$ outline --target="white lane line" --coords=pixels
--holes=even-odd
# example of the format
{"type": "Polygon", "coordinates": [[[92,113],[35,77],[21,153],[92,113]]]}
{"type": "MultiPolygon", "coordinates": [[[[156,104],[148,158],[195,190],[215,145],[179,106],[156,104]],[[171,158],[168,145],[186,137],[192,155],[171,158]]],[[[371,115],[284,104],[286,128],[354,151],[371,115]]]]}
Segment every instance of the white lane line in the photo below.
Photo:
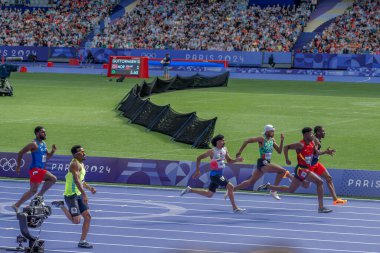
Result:
{"type": "MultiPolygon", "coordinates": [[[[144,190],[158,192],[176,192],[177,197],[182,189],[177,187],[146,186],[135,186],[124,185],[126,186],[102,184],[95,182],[96,183],[91,183],[92,185],[103,188],[117,188],[125,190],[144,190]]],[[[2,188],[11,190],[8,192],[4,192],[7,194],[23,194],[23,192],[15,193],[13,189],[19,189],[23,191],[27,189],[29,184],[29,180],[0,179],[0,181],[5,181],[13,183],[28,184],[22,187],[12,186],[8,186],[0,185],[0,189],[2,188]]],[[[99,194],[122,195],[148,196],[167,197],[169,196],[167,194],[163,195],[159,194],[140,194],[136,193],[122,192],[105,191],[103,192],[99,192],[99,194]]],[[[308,195],[290,194],[282,193],[281,195],[293,198],[306,199],[315,199],[317,195],[308,195]]],[[[236,193],[237,195],[256,196],[266,196],[262,193],[255,192],[249,191],[240,191],[236,193]]],[[[345,198],[357,202],[380,202],[380,199],[366,198],[361,199],[357,198],[345,198]]],[[[48,190],[49,192],[54,191],[58,192],[62,194],[63,189],[57,189],[53,188],[48,190]]],[[[56,185],[64,185],[64,182],[57,182],[56,185]]],[[[274,203],[276,202],[270,201],[264,201],[270,203],[274,203]]],[[[217,195],[221,194],[222,191],[218,192],[217,195]]],[[[189,198],[199,198],[197,197],[186,197],[189,198]]],[[[252,201],[250,200],[241,200],[244,201],[252,201]]],[[[324,198],[331,199],[330,197],[324,198]]],[[[293,204],[299,204],[298,202],[293,204]]]]}
{"type": "MultiPolygon", "coordinates": [[[[181,248],[168,247],[150,246],[146,246],[130,244],[120,244],[108,243],[104,243],[90,242],[94,245],[111,246],[125,247],[140,248],[155,249],[172,250],[190,252],[196,252],[217,253],[237,253],[239,252],[224,251],[220,251],[201,249],[181,248]]],[[[49,239],[49,242],[68,243],[76,244],[79,242],[75,241],[59,240],[55,240],[49,239]]],[[[51,249],[46,249],[45,247],[45,251],[49,251],[66,252],[64,251],[57,250],[51,249]]],[[[0,236],[0,238],[11,239],[15,239],[12,237],[6,237],[0,236]]],[[[115,252],[113,248],[109,248],[110,252],[115,252]]],[[[357,253],[365,253],[367,252],[354,252],[357,253]]],[[[80,253],[83,253],[83,251],[80,251],[80,253]]],[[[372,253],[373,252],[369,252],[367,253],[372,253]]],[[[267,245],[262,245],[265,246],[267,245]]]]}
{"type": "MultiPolygon", "coordinates": [[[[360,237],[358,236],[377,238],[375,237],[380,237],[380,235],[376,234],[349,233],[345,232],[337,232],[322,230],[310,230],[283,228],[260,227],[254,226],[245,226],[229,225],[228,228],[235,228],[241,230],[251,230],[255,231],[260,230],[272,232],[275,231],[290,233],[289,232],[295,233],[310,234],[315,238],[319,238],[315,236],[316,234],[331,235],[347,236],[351,236],[360,237]]],[[[158,231],[182,233],[205,234],[210,233],[210,231],[206,232],[199,231],[200,229],[195,230],[197,231],[183,229],[179,230],[175,229],[157,229],[149,227],[149,228],[143,226],[139,227],[123,226],[100,225],[95,224],[91,224],[91,227],[95,227],[115,229],[128,230],[137,230],[158,231]]],[[[202,226],[209,228],[210,227],[225,227],[225,225],[217,224],[191,223],[193,222],[186,223],[184,222],[172,222],[166,221],[162,222],[158,221],[132,220],[135,221],[142,221],[142,223],[147,223],[170,224],[176,226],[180,226],[184,227],[184,225],[190,226],[192,228],[198,228],[202,226]]],[[[220,233],[216,232],[212,232],[212,234],[217,234],[231,236],[256,237],[258,233],[252,233],[248,231],[244,231],[244,234],[235,234],[226,232],[220,233]]],[[[45,221],[44,224],[60,225],[65,226],[72,227],[72,224],[68,222],[64,223],[60,222],[53,222],[45,221]]],[[[9,227],[7,228],[2,228],[5,230],[18,230],[13,227],[9,227]]]]}
{"type": "MultiPolygon", "coordinates": [[[[380,227],[375,225],[373,226],[361,226],[349,224],[333,224],[313,222],[303,222],[289,221],[285,221],[281,219],[280,215],[274,215],[280,218],[279,220],[264,220],[268,223],[277,224],[300,225],[323,227],[332,227],[347,228],[349,231],[355,228],[362,229],[370,230],[374,230],[373,233],[378,233],[377,231],[380,227]]],[[[188,219],[191,218],[199,219],[200,216],[202,219],[217,220],[223,221],[242,222],[250,223],[255,222],[262,222],[264,219],[257,219],[257,214],[249,215],[254,217],[252,218],[238,218],[222,217],[208,216],[190,215],[177,215],[173,217],[175,217],[188,219]]],[[[125,216],[118,216],[108,217],[107,221],[112,221],[119,222],[127,220],[130,221],[148,222],[147,220],[143,220],[135,219],[134,216],[136,212],[125,212],[115,212],[121,215],[127,215],[125,216]]],[[[64,220],[68,219],[63,215],[53,215],[50,220],[62,219],[64,220]]],[[[98,216],[94,215],[91,220],[103,220],[103,217],[98,216]]],[[[150,214],[151,216],[151,212],[147,213],[143,213],[139,211],[137,215],[146,215],[148,218],[150,214]]],[[[238,217],[245,217],[250,216],[246,214],[240,215],[235,215],[231,213],[231,216],[238,217]]],[[[16,218],[5,220],[6,221],[15,221],[16,218]]],[[[159,223],[166,223],[166,221],[159,221],[159,223]]],[[[188,224],[194,224],[189,222],[188,224]]],[[[181,222],[177,224],[182,224],[181,222]]]]}
{"type": "MultiPolygon", "coordinates": [[[[315,203],[306,203],[292,202],[282,201],[278,202],[261,200],[257,200],[253,199],[253,198],[258,196],[264,198],[268,197],[260,193],[251,193],[239,192],[234,194],[237,196],[241,195],[245,197],[248,196],[252,196],[252,199],[239,199],[238,202],[241,203],[247,202],[248,203],[267,203],[271,205],[290,205],[315,206],[315,203]]],[[[181,198],[179,195],[180,189],[175,189],[177,194],[175,196],[171,195],[152,194],[132,193],[124,193],[104,192],[100,192],[95,196],[100,196],[105,194],[114,196],[115,195],[130,197],[131,196],[138,196],[150,198],[156,197],[157,198],[171,198],[170,202],[172,202],[172,199],[177,197],[179,199],[193,199],[201,201],[203,199],[196,195],[192,196],[186,196],[186,198],[181,198]]],[[[380,207],[358,206],[351,206],[349,201],[347,205],[338,206],[336,207],[343,208],[351,208],[376,210],[380,210],[380,207]]],[[[296,197],[294,198],[312,199],[316,199],[316,196],[307,196],[285,195],[284,194],[281,196],[287,196],[291,198],[296,197]]],[[[48,193],[47,195],[53,197],[62,197],[62,190],[52,189],[48,192],[59,192],[61,195],[53,195],[48,193]]],[[[364,200],[345,198],[354,202],[364,201],[373,202],[378,202],[378,200],[364,200]]],[[[7,192],[0,192],[0,194],[9,195],[16,195],[18,196],[23,193],[7,192]]],[[[213,201],[218,201],[225,202],[223,198],[219,198],[215,197],[217,198],[213,198],[213,201]]],[[[324,199],[326,202],[332,200],[328,197],[324,199]]],[[[155,190],[155,188],[143,188],[146,189],[150,189],[155,190]]],[[[216,197],[217,196],[222,195],[217,193],[216,197]]],[[[11,186],[9,189],[13,189],[11,186]]],[[[24,187],[19,189],[25,189],[24,187]]],[[[171,191],[173,189],[168,189],[171,191]]],[[[182,202],[185,204],[187,202],[182,202]]],[[[96,200],[97,198],[93,198],[96,200]]]]}
{"type": "MultiPolygon", "coordinates": [[[[223,210],[203,209],[195,209],[187,208],[177,205],[204,206],[208,207],[219,206],[231,207],[227,204],[221,205],[192,202],[175,202],[173,201],[169,203],[162,201],[148,201],[144,200],[122,199],[94,199],[90,202],[92,207],[101,206],[109,207],[110,206],[124,207],[128,203],[140,204],[141,205],[134,206],[129,204],[128,207],[132,207],[150,209],[168,209],[168,212],[160,213],[154,213],[150,215],[144,215],[145,218],[151,218],[178,215],[188,211],[214,213],[226,213],[228,212],[223,210]],[[108,204],[100,204],[99,202],[111,203],[112,205],[108,204]],[[124,204],[113,204],[114,202],[124,204]]],[[[318,214],[318,216],[314,216],[293,214],[278,214],[280,213],[273,214],[260,212],[261,216],[291,217],[298,218],[304,218],[338,220],[347,220],[347,217],[330,217],[324,214],[318,214]]],[[[316,210],[288,208],[264,207],[247,206],[241,205],[243,207],[262,210],[269,210],[303,212],[307,212],[316,213],[316,210]]],[[[340,211],[339,214],[352,214],[365,215],[365,217],[376,216],[380,216],[380,214],[374,213],[363,213],[340,211]]],[[[360,219],[351,217],[349,221],[373,222],[378,223],[380,220],[360,219]]],[[[104,210],[103,213],[116,214],[124,213],[117,210],[104,210]]],[[[95,212],[99,212],[102,210],[96,209],[90,209],[95,212]]],[[[6,214],[12,214],[12,212],[8,211],[4,208],[6,214]]],[[[251,214],[255,215],[256,212],[250,213],[249,209],[247,214],[251,214]]],[[[52,201],[48,199],[44,202],[48,203],[52,201]]],[[[113,219],[116,217],[112,216],[111,218],[104,218],[107,219],[113,219]]],[[[140,218],[138,215],[136,218],[140,218]]]]}
{"type": "MultiPolygon", "coordinates": [[[[117,235],[113,234],[113,235],[108,234],[90,233],[91,236],[111,237],[132,238],[148,240],[155,240],[173,242],[190,242],[198,244],[202,243],[211,244],[225,245],[230,246],[228,245],[245,246],[259,246],[255,243],[250,243],[223,241],[213,241],[205,240],[185,239],[178,238],[156,237],[146,236],[124,235],[117,235]]],[[[44,230],[44,232],[53,233],[59,233],[60,235],[65,234],[73,234],[77,235],[77,232],[58,231],[48,230],[44,230]]],[[[364,252],[362,251],[357,251],[334,249],[327,249],[328,250],[342,252],[364,252]]],[[[295,247],[302,249],[317,249],[324,253],[326,249],[323,248],[315,248],[299,247],[295,247]]],[[[315,239],[309,239],[306,241],[319,241],[321,240],[315,239]]],[[[341,242],[336,240],[328,240],[328,242],[341,242]]],[[[367,245],[380,245],[380,244],[376,243],[370,243],[367,245]]],[[[269,238],[275,239],[279,237],[266,237],[269,238]]],[[[358,244],[365,244],[362,242],[355,242],[358,244]]],[[[296,241],[303,240],[307,239],[301,238],[296,241]]],[[[289,240],[289,237],[283,237],[288,240],[289,240]]],[[[106,245],[114,245],[112,244],[106,243],[106,245]]],[[[269,246],[268,244],[264,246],[269,246]]],[[[347,241],[342,241],[345,242],[347,241]]],[[[280,246],[283,247],[285,246],[280,246]]]]}

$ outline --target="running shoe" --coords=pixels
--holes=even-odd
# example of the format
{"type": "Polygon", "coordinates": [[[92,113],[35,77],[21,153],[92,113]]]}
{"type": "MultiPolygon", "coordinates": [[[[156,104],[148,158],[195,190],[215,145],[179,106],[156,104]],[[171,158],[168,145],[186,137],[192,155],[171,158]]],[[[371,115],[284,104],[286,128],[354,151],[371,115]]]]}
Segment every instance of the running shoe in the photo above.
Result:
{"type": "Polygon", "coordinates": [[[338,199],[332,202],[334,203],[332,204],[337,205],[343,205],[347,203],[347,200],[342,199],[338,199]]]}
{"type": "Polygon", "coordinates": [[[227,200],[228,196],[227,192],[225,192],[224,197],[225,200],[227,200]]]}
{"type": "Polygon", "coordinates": [[[287,169],[283,177],[284,178],[288,178],[290,175],[290,173],[287,169]]]}
{"type": "Polygon", "coordinates": [[[15,206],[15,204],[13,204],[12,206],[11,204],[12,211],[13,209],[16,213],[17,215],[19,212],[19,208],[15,206]]]}
{"type": "Polygon", "coordinates": [[[233,210],[234,213],[245,213],[246,211],[247,210],[243,208],[239,208],[239,207],[233,210]]]}
{"type": "Polygon", "coordinates": [[[333,211],[334,210],[329,209],[325,207],[320,208],[318,209],[318,213],[329,213],[333,211]]]}
{"type": "Polygon", "coordinates": [[[93,248],[93,244],[92,246],[89,242],[85,241],[81,241],[78,243],[78,247],[81,248],[85,248],[89,249],[93,248]]]}
{"type": "Polygon", "coordinates": [[[63,206],[64,206],[64,201],[54,201],[50,203],[52,204],[51,205],[55,206],[55,207],[59,208],[63,206]]]}
{"type": "Polygon", "coordinates": [[[270,183],[269,182],[265,184],[258,187],[257,190],[258,191],[263,191],[268,190],[268,186],[270,186],[270,183]]]}
{"type": "Polygon", "coordinates": [[[188,186],[183,190],[181,191],[180,196],[182,196],[190,192],[191,191],[191,187],[189,186],[188,186]]]}
{"type": "Polygon", "coordinates": [[[277,191],[270,191],[270,194],[273,198],[277,200],[281,200],[281,199],[278,194],[277,191]]]}

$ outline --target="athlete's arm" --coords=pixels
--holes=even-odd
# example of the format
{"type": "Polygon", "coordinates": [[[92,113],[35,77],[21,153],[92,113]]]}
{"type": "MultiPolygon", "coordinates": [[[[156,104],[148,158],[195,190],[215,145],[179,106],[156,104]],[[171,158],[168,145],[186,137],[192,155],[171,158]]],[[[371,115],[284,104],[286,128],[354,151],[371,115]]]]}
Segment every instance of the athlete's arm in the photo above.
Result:
{"type": "Polygon", "coordinates": [[[51,152],[47,151],[47,160],[49,160],[53,155],[57,149],[55,144],[53,144],[52,147],[51,152]]]}
{"type": "Polygon", "coordinates": [[[244,161],[244,158],[239,155],[236,159],[232,159],[229,154],[227,150],[225,157],[227,161],[227,163],[233,163],[240,162],[244,161]]]}
{"type": "Polygon", "coordinates": [[[18,175],[20,172],[20,168],[22,160],[23,155],[28,152],[31,151],[31,152],[37,149],[38,147],[38,145],[34,142],[27,144],[26,146],[21,149],[18,153],[17,161],[16,172],[18,175]]]}
{"type": "Polygon", "coordinates": [[[213,152],[215,152],[211,149],[202,154],[197,157],[196,162],[196,170],[194,174],[192,176],[193,179],[198,178],[200,175],[200,166],[201,160],[202,160],[208,157],[213,157],[213,152]]]}
{"type": "Polygon", "coordinates": [[[281,140],[280,145],[279,147],[278,145],[274,140],[273,146],[276,151],[280,154],[282,153],[284,139],[284,135],[285,134],[281,133],[281,138],[280,136],[281,140]]]}
{"type": "Polygon", "coordinates": [[[93,195],[94,194],[96,193],[96,189],[93,187],[87,184],[87,182],[83,182],[83,187],[90,191],[93,195]]]}
{"type": "Polygon", "coordinates": [[[322,151],[316,150],[316,151],[315,153],[320,156],[320,155],[324,155],[326,154],[332,156],[335,154],[336,150],[334,149],[330,149],[330,148],[329,146],[326,150],[322,151]]]}
{"type": "Polygon", "coordinates": [[[239,157],[248,144],[253,143],[260,142],[264,142],[263,137],[255,137],[253,138],[249,138],[243,142],[243,143],[238,152],[236,153],[236,157],[239,157]]]}
{"type": "Polygon", "coordinates": [[[79,178],[79,166],[76,161],[70,164],[70,172],[72,173],[74,182],[80,192],[81,192],[84,203],[87,204],[88,202],[88,198],[84,190],[82,183],[79,178]]]}
{"type": "Polygon", "coordinates": [[[284,154],[286,162],[287,165],[291,165],[291,161],[289,159],[288,155],[288,151],[289,149],[293,150],[297,150],[298,151],[302,149],[303,148],[303,144],[299,142],[297,143],[295,143],[287,145],[284,148],[284,154]]]}

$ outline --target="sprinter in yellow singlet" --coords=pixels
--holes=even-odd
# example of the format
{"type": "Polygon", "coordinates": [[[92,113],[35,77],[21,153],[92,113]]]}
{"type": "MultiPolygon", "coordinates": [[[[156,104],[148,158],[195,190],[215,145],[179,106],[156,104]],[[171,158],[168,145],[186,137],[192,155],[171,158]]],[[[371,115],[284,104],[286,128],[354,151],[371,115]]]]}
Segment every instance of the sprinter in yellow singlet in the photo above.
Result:
{"type": "Polygon", "coordinates": [[[79,224],[81,220],[82,215],[84,219],[81,238],[78,244],[78,247],[83,248],[94,248],[91,244],[86,241],[86,238],[89,230],[91,218],[88,205],[88,199],[87,195],[84,190],[84,188],[88,189],[92,194],[96,194],[96,189],[88,185],[84,180],[86,172],[84,167],[83,162],[86,158],[85,150],[79,145],[77,145],[72,147],[71,151],[73,158],[70,164],[69,170],[65,177],[66,182],[65,185],[64,199],[68,208],[66,208],[63,201],[53,201],[52,204],[62,210],[70,221],[75,224],[79,224]]]}

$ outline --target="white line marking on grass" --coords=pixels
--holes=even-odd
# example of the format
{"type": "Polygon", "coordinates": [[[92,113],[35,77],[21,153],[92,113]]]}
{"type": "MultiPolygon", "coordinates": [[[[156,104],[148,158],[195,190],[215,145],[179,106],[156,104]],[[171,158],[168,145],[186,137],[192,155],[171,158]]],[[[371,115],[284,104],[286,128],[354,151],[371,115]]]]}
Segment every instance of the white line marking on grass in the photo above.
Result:
{"type": "Polygon", "coordinates": [[[366,82],[372,79],[371,78],[371,77],[368,78],[364,80],[358,81],[355,82],[359,83],[366,82]]]}

